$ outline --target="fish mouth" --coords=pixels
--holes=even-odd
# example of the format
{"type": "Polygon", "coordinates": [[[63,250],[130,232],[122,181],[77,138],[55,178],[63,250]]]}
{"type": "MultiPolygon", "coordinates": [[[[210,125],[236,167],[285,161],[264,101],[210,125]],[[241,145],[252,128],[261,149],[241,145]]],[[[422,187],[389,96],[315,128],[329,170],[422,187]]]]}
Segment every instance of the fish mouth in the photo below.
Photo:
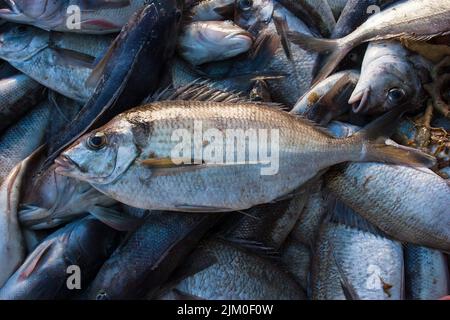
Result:
{"type": "Polygon", "coordinates": [[[369,87],[365,89],[364,90],[352,95],[348,102],[349,104],[353,105],[353,112],[356,114],[366,112],[368,108],[369,97],[371,92],[371,88],[369,87]]]}
{"type": "Polygon", "coordinates": [[[69,157],[65,155],[62,155],[55,159],[55,163],[57,166],[55,169],[55,173],[62,175],[68,175],[77,169],[79,169],[78,165],[69,157]]]}

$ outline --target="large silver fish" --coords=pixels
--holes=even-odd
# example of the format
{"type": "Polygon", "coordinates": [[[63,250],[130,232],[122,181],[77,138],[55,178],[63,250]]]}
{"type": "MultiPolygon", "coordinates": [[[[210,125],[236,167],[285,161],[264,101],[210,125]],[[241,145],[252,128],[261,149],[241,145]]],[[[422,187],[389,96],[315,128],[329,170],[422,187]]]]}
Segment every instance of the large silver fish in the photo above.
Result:
{"type": "Polygon", "coordinates": [[[379,40],[385,40],[397,38],[406,38],[427,40],[437,36],[448,34],[450,31],[450,0],[408,0],[393,5],[379,13],[372,16],[363,24],[353,32],[344,38],[336,39],[324,39],[314,38],[308,35],[297,32],[289,32],[290,40],[306,49],[317,52],[328,53],[324,66],[314,80],[315,84],[327,77],[350,51],[361,43],[379,40]]]}
{"type": "Polygon", "coordinates": [[[58,173],[89,182],[98,190],[121,202],[138,208],[174,211],[203,212],[224,212],[244,210],[260,204],[271,202],[295,191],[322,170],[338,163],[350,161],[383,161],[413,165],[434,165],[434,158],[412,149],[401,149],[375,141],[384,126],[397,118],[400,109],[393,110],[356,135],[347,139],[336,139],[307,121],[272,107],[251,103],[227,103],[188,101],[165,101],[142,106],[123,113],[104,126],[82,137],[70,147],[56,160],[58,173]],[[243,134],[249,146],[235,146],[236,134],[243,134]]]}

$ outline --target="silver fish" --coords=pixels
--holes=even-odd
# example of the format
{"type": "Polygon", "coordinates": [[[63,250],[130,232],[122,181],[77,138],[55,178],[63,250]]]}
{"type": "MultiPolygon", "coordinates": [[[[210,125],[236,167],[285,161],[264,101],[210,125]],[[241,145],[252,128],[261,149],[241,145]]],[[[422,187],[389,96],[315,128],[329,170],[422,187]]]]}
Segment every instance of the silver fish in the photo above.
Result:
{"type": "Polygon", "coordinates": [[[224,60],[231,58],[248,51],[251,47],[253,43],[252,37],[250,33],[242,29],[230,21],[202,21],[200,22],[194,22],[189,24],[184,27],[179,39],[178,52],[185,60],[194,65],[199,65],[207,62],[224,60]]]}
{"type": "Polygon", "coordinates": [[[405,38],[421,40],[427,40],[437,36],[448,34],[450,31],[450,0],[409,0],[395,4],[372,16],[363,24],[353,32],[344,38],[336,39],[322,39],[314,38],[298,32],[288,34],[293,42],[306,49],[317,52],[329,53],[323,68],[322,68],[314,81],[315,84],[327,77],[350,51],[361,43],[382,40],[405,38]]]}
{"type": "Polygon", "coordinates": [[[418,169],[400,166],[371,163],[364,164],[351,164],[338,168],[333,168],[326,176],[326,184],[341,200],[383,231],[394,238],[403,241],[438,249],[445,251],[450,251],[450,187],[446,181],[428,169],[418,169]]]}
{"type": "Polygon", "coordinates": [[[405,275],[406,281],[406,295],[407,299],[422,300],[437,300],[449,294],[449,272],[447,260],[447,257],[439,251],[423,247],[407,244],[405,248],[405,259],[406,271],[405,275]]]}
{"type": "Polygon", "coordinates": [[[7,24],[0,33],[0,57],[8,62],[13,66],[43,85],[61,94],[78,101],[85,102],[91,97],[95,88],[86,85],[86,81],[94,68],[93,62],[102,55],[111,43],[112,37],[104,36],[65,34],[59,34],[53,35],[47,32],[33,27],[7,24]]]}
{"type": "Polygon", "coordinates": [[[410,104],[412,108],[420,106],[424,99],[424,92],[422,84],[427,81],[425,76],[420,76],[420,69],[425,69],[425,72],[432,67],[425,61],[418,56],[413,54],[403,47],[401,43],[396,41],[378,41],[370,43],[365,55],[362,67],[360,79],[349,100],[349,104],[354,105],[353,111],[357,113],[370,114],[381,113],[389,110],[400,104],[410,104]]]}
{"type": "Polygon", "coordinates": [[[336,20],[336,22],[339,18],[348,1],[349,0],[327,0],[328,3],[331,9],[336,20]]]}
{"type": "Polygon", "coordinates": [[[344,207],[337,207],[328,221],[322,225],[312,264],[312,275],[311,282],[313,299],[326,300],[402,300],[404,287],[403,253],[402,246],[399,242],[393,241],[383,236],[366,221],[344,207]]]}
{"type": "Polygon", "coordinates": [[[311,250],[308,246],[299,241],[294,237],[290,236],[286,241],[281,251],[281,261],[286,268],[306,292],[310,291],[309,290],[309,278],[310,274],[311,254],[312,256],[311,250]]]}
{"type": "Polygon", "coordinates": [[[295,191],[322,170],[338,163],[350,161],[385,161],[413,165],[434,165],[434,158],[412,149],[404,149],[366,141],[367,137],[376,137],[385,125],[396,119],[399,109],[394,110],[379,119],[365,130],[347,139],[336,139],[305,120],[268,106],[250,103],[225,103],[190,101],[165,101],[142,106],[119,115],[103,127],[82,137],[64,152],[56,161],[58,165],[55,172],[88,182],[100,191],[117,200],[133,207],[172,211],[203,212],[224,212],[244,210],[260,204],[271,202],[295,191]],[[222,154],[227,147],[219,143],[222,151],[216,151],[217,143],[210,145],[211,150],[206,150],[203,157],[203,147],[211,144],[212,138],[202,137],[211,129],[220,136],[215,141],[233,141],[236,131],[247,133],[250,146],[259,146],[258,139],[249,129],[267,133],[271,130],[272,141],[279,141],[270,145],[275,161],[270,158],[255,160],[254,151],[237,150],[233,146],[233,161],[224,161],[222,154]],[[173,139],[174,129],[176,134],[183,132],[189,146],[182,147],[185,143],[180,144],[180,139],[173,139]],[[192,142],[193,133],[199,139],[197,152],[193,152],[192,142]],[[244,158],[238,155],[243,152],[244,158]]]}
{"type": "Polygon", "coordinates": [[[142,0],[96,0],[92,1],[78,0],[6,0],[7,7],[0,9],[0,18],[14,22],[28,24],[50,31],[70,32],[92,34],[100,34],[118,32],[128,21],[134,12],[135,12],[144,5],[146,1],[142,0]]]}

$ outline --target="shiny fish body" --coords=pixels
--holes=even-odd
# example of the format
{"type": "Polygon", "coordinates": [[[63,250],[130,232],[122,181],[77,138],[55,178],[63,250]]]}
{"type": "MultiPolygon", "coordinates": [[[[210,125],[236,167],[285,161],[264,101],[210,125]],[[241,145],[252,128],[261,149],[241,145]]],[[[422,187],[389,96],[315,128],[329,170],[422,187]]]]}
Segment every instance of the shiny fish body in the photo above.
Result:
{"type": "Polygon", "coordinates": [[[16,165],[27,157],[39,147],[43,142],[48,125],[50,121],[53,109],[51,104],[47,101],[44,101],[26,115],[18,122],[7,130],[0,138],[0,183],[5,178],[14,167],[16,165]]]}
{"type": "Polygon", "coordinates": [[[317,300],[401,300],[403,295],[403,251],[400,243],[386,238],[379,234],[337,221],[330,221],[322,225],[312,264],[312,276],[311,280],[312,290],[312,298],[317,300]]]}
{"type": "Polygon", "coordinates": [[[447,182],[428,169],[417,169],[400,166],[370,163],[360,164],[353,163],[338,168],[334,168],[326,175],[326,184],[341,200],[383,231],[394,238],[399,240],[450,252],[450,187],[447,182]]]}
{"type": "Polygon", "coordinates": [[[310,269],[312,254],[311,249],[306,245],[295,238],[290,236],[286,241],[281,251],[281,260],[283,264],[305,291],[308,292],[309,290],[309,285],[310,269]]]}
{"type": "Polygon", "coordinates": [[[340,162],[365,160],[361,155],[363,141],[352,138],[345,140],[335,139],[308,122],[273,108],[251,103],[224,103],[185,101],[168,101],[151,104],[133,109],[116,117],[108,124],[92,133],[109,136],[100,153],[89,149],[85,142],[93,134],[87,134],[65,151],[57,161],[59,165],[58,173],[90,182],[95,188],[121,202],[138,208],[175,211],[208,212],[224,212],[244,210],[257,205],[270,202],[293,192],[323,169],[340,162]],[[234,163],[222,165],[200,166],[198,170],[181,170],[174,168],[173,174],[164,170],[160,172],[142,164],[150,155],[159,159],[168,159],[179,142],[172,139],[173,130],[185,130],[192,135],[194,121],[201,122],[203,131],[214,128],[221,128],[225,133],[232,129],[278,130],[279,142],[278,170],[265,173],[260,170],[268,167],[262,163],[234,163]]]}
{"type": "Polygon", "coordinates": [[[43,96],[44,88],[38,83],[29,77],[23,74],[18,74],[10,77],[1,79],[0,82],[0,131],[2,131],[15,122],[25,113],[39,102],[43,96]]]}
{"type": "Polygon", "coordinates": [[[406,279],[406,299],[423,300],[437,300],[449,294],[449,272],[447,258],[444,254],[436,250],[418,246],[407,244],[405,248],[405,257],[406,271],[405,275],[406,279]]]}
{"type": "Polygon", "coordinates": [[[190,9],[190,18],[194,21],[219,21],[223,20],[233,17],[235,0],[198,0],[190,9]]]}
{"type": "Polygon", "coordinates": [[[176,287],[177,290],[187,295],[209,300],[303,300],[305,297],[302,288],[286,273],[270,262],[260,257],[221,241],[215,240],[211,240],[201,243],[199,246],[192,254],[191,258],[198,263],[212,263],[209,267],[181,281],[176,287]]]}

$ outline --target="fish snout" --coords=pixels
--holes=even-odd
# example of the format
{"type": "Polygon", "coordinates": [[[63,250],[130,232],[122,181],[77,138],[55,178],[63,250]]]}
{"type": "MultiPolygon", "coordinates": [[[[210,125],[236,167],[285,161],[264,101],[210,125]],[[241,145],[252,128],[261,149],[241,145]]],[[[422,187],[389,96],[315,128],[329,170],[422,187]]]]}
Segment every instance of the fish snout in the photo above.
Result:
{"type": "Polygon", "coordinates": [[[353,112],[357,114],[360,113],[364,113],[368,111],[369,101],[371,90],[370,86],[360,91],[355,90],[349,100],[348,103],[353,106],[353,112]]]}
{"type": "Polygon", "coordinates": [[[55,163],[57,166],[55,169],[55,173],[63,175],[67,174],[80,167],[68,156],[66,155],[60,155],[56,160],[55,158],[55,163]]]}

